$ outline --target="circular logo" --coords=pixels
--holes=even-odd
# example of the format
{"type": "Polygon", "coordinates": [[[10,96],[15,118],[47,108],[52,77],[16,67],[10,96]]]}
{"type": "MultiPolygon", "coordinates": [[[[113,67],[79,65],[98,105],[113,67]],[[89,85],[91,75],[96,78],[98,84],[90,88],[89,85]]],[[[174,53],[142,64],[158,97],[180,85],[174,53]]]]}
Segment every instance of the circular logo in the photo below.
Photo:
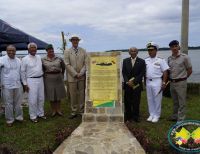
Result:
{"type": "Polygon", "coordinates": [[[171,146],[177,150],[183,152],[195,153],[200,152],[200,121],[194,120],[187,120],[185,121],[179,122],[172,126],[169,131],[168,134],[168,140],[171,146]]]}

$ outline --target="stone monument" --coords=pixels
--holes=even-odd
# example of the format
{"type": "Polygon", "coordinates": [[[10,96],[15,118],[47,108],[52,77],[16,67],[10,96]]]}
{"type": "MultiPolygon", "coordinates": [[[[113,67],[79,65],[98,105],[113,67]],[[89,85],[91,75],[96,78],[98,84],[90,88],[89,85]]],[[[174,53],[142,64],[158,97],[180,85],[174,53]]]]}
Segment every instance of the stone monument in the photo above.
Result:
{"type": "Polygon", "coordinates": [[[86,89],[85,108],[84,113],[82,117],[82,122],[80,126],[57,148],[54,154],[145,154],[145,152],[135,137],[132,135],[124,124],[124,119],[122,97],[122,91],[121,68],[121,56],[120,52],[97,52],[93,53],[89,53],[88,56],[87,72],[86,77],[86,89]]]}
{"type": "Polygon", "coordinates": [[[86,79],[86,92],[85,111],[83,117],[83,122],[123,122],[124,116],[122,109],[122,91],[121,68],[121,56],[120,52],[100,52],[96,53],[90,53],[88,59],[88,65],[86,79]]]}

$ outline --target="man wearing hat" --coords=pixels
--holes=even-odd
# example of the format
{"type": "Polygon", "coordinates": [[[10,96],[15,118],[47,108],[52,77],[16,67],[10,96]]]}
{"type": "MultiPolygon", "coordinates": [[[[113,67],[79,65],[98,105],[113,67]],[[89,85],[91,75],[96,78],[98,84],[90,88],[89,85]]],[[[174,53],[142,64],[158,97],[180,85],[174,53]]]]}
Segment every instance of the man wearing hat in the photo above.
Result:
{"type": "Polygon", "coordinates": [[[148,53],[149,53],[149,57],[145,59],[146,67],[146,85],[147,97],[149,113],[150,114],[147,120],[147,121],[155,123],[158,122],[159,119],[161,114],[161,108],[162,94],[162,90],[165,89],[166,85],[167,77],[167,71],[169,68],[169,67],[164,59],[157,56],[158,45],[153,42],[149,42],[147,45],[148,53]]]}
{"type": "Polygon", "coordinates": [[[190,59],[186,54],[180,53],[180,49],[179,42],[176,40],[174,40],[169,43],[169,46],[172,52],[172,54],[169,58],[168,56],[168,64],[170,68],[170,82],[171,80],[170,87],[171,94],[173,101],[174,104],[173,109],[173,115],[167,120],[174,121],[181,121],[185,119],[185,114],[187,86],[187,79],[192,73],[192,67],[190,59]]]}
{"type": "Polygon", "coordinates": [[[86,50],[78,46],[79,42],[81,39],[76,35],[72,35],[70,39],[68,40],[72,43],[72,47],[70,49],[66,49],[64,53],[64,59],[66,67],[67,76],[68,84],[68,88],[70,96],[71,110],[72,110],[69,119],[73,119],[73,118],[77,117],[78,114],[82,114],[84,110],[85,90],[85,79],[86,65],[87,57],[86,50]]]}

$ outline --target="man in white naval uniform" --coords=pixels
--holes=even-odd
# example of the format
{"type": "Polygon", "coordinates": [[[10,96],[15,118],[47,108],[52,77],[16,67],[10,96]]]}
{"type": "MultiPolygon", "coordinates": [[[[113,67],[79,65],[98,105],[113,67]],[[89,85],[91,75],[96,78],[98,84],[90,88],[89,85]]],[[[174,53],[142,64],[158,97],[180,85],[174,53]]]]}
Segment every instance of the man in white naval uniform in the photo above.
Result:
{"type": "Polygon", "coordinates": [[[21,62],[19,58],[15,57],[16,51],[16,50],[15,46],[11,45],[8,45],[6,49],[7,53],[8,54],[0,58],[1,76],[1,85],[3,92],[3,98],[5,105],[5,114],[6,122],[9,127],[12,126],[12,125],[16,118],[16,120],[21,122],[22,120],[23,122],[23,111],[21,105],[23,97],[23,93],[21,81],[20,82],[21,78],[20,72],[21,62]],[[15,110],[15,114],[14,112],[15,110]]]}
{"type": "Polygon", "coordinates": [[[38,122],[38,117],[43,119],[47,119],[46,118],[44,115],[44,91],[43,74],[41,57],[38,55],[36,55],[37,49],[37,45],[34,43],[29,43],[28,45],[28,49],[29,55],[25,56],[22,60],[21,72],[22,74],[22,81],[24,85],[25,90],[28,94],[29,111],[30,119],[31,121],[35,123],[38,122]]]}
{"type": "Polygon", "coordinates": [[[166,87],[167,75],[167,71],[169,68],[165,60],[156,56],[157,55],[158,45],[152,42],[151,42],[147,44],[148,54],[149,52],[149,57],[145,59],[146,67],[146,85],[147,97],[149,113],[150,115],[147,121],[155,123],[158,122],[159,119],[161,114],[161,109],[162,93],[162,89],[163,91],[166,87]]]}

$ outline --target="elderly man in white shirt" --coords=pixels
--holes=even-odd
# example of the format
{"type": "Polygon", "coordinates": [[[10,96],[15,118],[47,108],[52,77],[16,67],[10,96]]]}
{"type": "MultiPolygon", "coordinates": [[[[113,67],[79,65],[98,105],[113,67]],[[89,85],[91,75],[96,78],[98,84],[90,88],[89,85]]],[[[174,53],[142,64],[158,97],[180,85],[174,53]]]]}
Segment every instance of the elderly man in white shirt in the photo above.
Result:
{"type": "Polygon", "coordinates": [[[44,91],[43,74],[41,57],[38,55],[36,55],[37,51],[37,45],[34,43],[29,43],[28,46],[29,55],[25,56],[22,60],[21,72],[22,74],[22,81],[24,85],[25,90],[28,94],[29,111],[30,119],[32,122],[37,123],[38,121],[37,117],[38,118],[46,119],[45,115],[44,114],[44,91]]]}
{"type": "Polygon", "coordinates": [[[5,105],[5,114],[6,122],[9,127],[12,126],[15,119],[18,121],[22,122],[23,120],[23,111],[21,105],[23,97],[23,93],[21,81],[20,82],[21,78],[20,72],[21,62],[19,58],[15,57],[16,51],[16,50],[15,46],[11,45],[8,45],[6,50],[8,54],[2,57],[1,57],[0,61],[1,73],[1,85],[3,93],[3,98],[5,105]],[[15,110],[15,114],[14,112],[15,110]]]}

